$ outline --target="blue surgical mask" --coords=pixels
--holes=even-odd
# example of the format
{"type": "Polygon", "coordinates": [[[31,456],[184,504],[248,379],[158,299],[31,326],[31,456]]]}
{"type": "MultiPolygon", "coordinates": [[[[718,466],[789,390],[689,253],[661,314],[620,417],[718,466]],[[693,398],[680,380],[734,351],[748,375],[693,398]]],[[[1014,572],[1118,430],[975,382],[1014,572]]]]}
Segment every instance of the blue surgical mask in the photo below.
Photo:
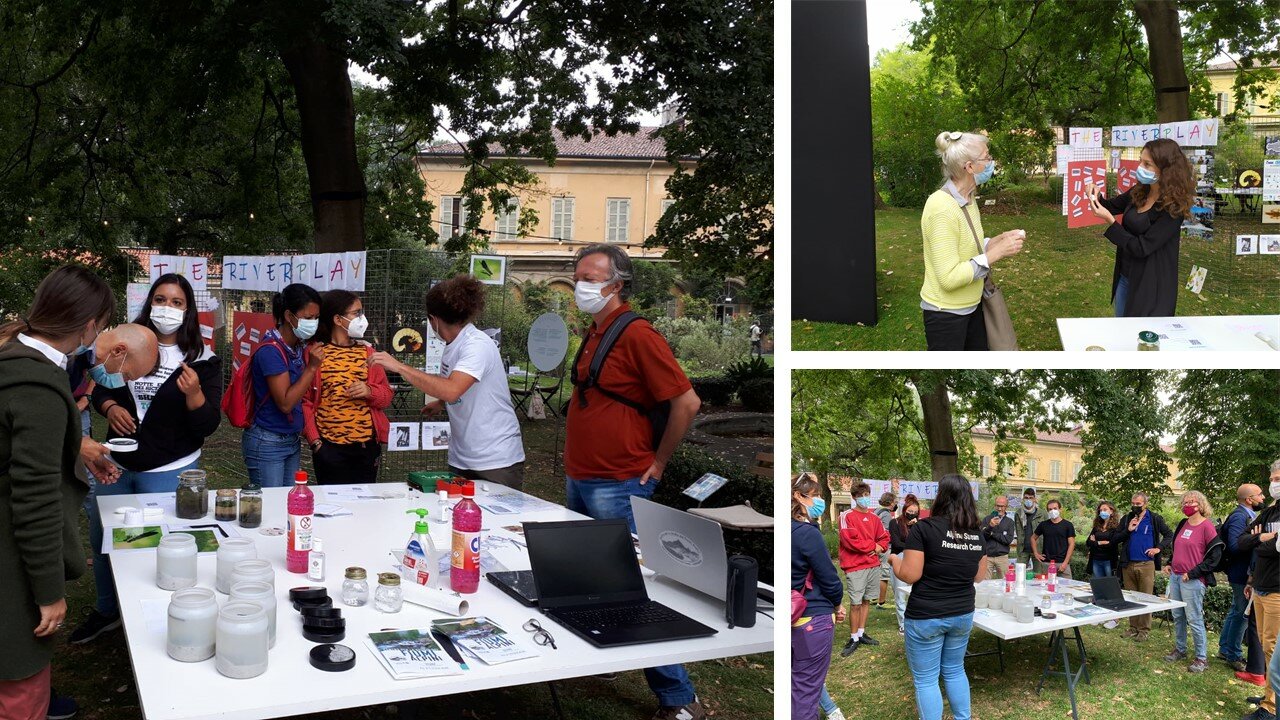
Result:
{"type": "Polygon", "coordinates": [[[71,355],[78,356],[90,351],[95,343],[100,331],[95,334],[94,340],[88,345],[80,344],[71,355]]]}
{"type": "Polygon", "coordinates": [[[120,364],[120,371],[112,373],[106,370],[106,360],[99,364],[92,366],[89,371],[91,379],[100,386],[106,389],[117,389],[125,387],[126,383],[122,371],[127,354],[127,350],[120,364]]]}
{"type": "Polygon", "coordinates": [[[975,182],[980,185],[990,180],[994,174],[995,166],[994,160],[990,160],[982,171],[974,176],[975,178],[975,182]]]}
{"type": "Polygon", "coordinates": [[[304,341],[309,340],[315,334],[318,329],[319,318],[308,319],[298,318],[298,325],[294,328],[294,332],[298,339],[304,341]]]}
{"type": "Polygon", "coordinates": [[[1155,173],[1143,167],[1139,167],[1136,171],[1135,176],[1138,182],[1145,185],[1150,185],[1158,181],[1158,175],[1155,173]]]}
{"type": "Polygon", "coordinates": [[[1100,511],[1099,516],[1103,521],[1108,520],[1111,515],[1111,513],[1107,511],[1100,511]]]}
{"type": "Polygon", "coordinates": [[[819,497],[813,499],[813,504],[808,507],[808,514],[811,519],[817,519],[824,514],[826,506],[825,499],[819,497]]]}
{"type": "Polygon", "coordinates": [[[870,496],[865,496],[857,499],[857,503],[860,508],[865,509],[869,509],[872,505],[872,500],[870,496]]]}

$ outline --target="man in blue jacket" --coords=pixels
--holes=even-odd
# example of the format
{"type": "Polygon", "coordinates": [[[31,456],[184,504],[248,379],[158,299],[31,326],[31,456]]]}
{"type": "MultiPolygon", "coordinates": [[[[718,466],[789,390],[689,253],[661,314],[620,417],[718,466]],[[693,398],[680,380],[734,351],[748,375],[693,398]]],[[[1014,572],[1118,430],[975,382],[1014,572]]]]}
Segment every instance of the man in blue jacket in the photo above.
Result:
{"type": "Polygon", "coordinates": [[[1239,540],[1246,532],[1248,526],[1265,504],[1265,498],[1260,487],[1252,484],[1242,484],[1237,491],[1237,505],[1228,516],[1223,526],[1229,563],[1227,569],[1227,575],[1231,586],[1233,599],[1232,605],[1223,622],[1220,639],[1218,657],[1239,672],[1243,672],[1246,667],[1241,648],[1246,626],[1244,611],[1247,604],[1244,591],[1248,578],[1252,553],[1238,547],[1239,540]]]}

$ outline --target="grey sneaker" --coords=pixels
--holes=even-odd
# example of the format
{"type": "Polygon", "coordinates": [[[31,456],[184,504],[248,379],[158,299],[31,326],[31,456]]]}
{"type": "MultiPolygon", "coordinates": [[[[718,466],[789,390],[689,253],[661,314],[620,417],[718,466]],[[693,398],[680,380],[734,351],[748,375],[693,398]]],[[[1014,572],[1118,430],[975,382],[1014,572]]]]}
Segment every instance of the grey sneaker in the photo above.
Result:
{"type": "Polygon", "coordinates": [[[1172,663],[1187,659],[1187,655],[1185,651],[1180,651],[1175,649],[1174,651],[1164,656],[1163,661],[1172,663]]]}
{"type": "Polygon", "coordinates": [[[1204,672],[1208,666],[1207,660],[1198,658],[1192,662],[1188,668],[1188,672],[1195,673],[1204,672]]]}
{"type": "Polygon", "coordinates": [[[705,720],[707,717],[707,713],[699,701],[696,700],[692,703],[684,706],[674,707],[660,707],[658,711],[653,715],[652,720],[705,720]]]}

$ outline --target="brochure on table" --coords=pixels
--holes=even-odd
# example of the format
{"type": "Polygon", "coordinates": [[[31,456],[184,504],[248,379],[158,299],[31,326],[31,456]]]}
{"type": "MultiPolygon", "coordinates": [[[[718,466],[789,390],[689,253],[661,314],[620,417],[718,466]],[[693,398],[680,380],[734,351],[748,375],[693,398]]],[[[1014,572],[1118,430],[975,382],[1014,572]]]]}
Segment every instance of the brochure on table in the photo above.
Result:
{"type": "Polygon", "coordinates": [[[396,680],[401,680],[460,674],[463,670],[448,655],[432,635],[430,629],[410,629],[372,633],[366,638],[366,643],[380,663],[396,680]]]}
{"type": "Polygon", "coordinates": [[[156,549],[162,537],[174,533],[189,534],[196,538],[198,554],[216,553],[220,540],[240,536],[235,524],[196,520],[189,524],[169,523],[149,523],[136,527],[110,526],[104,528],[102,552],[106,554],[148,551],[156,549]]]}
{"type": "Polygon", "coordinates": [[[445,635],[461,650],[490,665],[500,664],[516,660],[538,657],[539,653],[512,640],[503,628],[485,617],[465,618],[433,621],[433,629],[445,635]]]}

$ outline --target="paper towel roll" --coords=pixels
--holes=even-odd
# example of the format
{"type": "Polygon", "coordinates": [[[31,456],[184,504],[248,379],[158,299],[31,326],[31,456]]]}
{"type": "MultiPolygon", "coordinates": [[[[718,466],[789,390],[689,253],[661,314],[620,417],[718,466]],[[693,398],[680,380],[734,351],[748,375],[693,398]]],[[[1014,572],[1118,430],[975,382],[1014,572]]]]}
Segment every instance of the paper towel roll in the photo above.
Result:
{"type": "Polygon", "coordinates": [[[455,616],[462,616],[467,614],[469,610],[469,603],[458,594],[420,585],[411,583],[402,585],[404,601],[455,616]]]}

